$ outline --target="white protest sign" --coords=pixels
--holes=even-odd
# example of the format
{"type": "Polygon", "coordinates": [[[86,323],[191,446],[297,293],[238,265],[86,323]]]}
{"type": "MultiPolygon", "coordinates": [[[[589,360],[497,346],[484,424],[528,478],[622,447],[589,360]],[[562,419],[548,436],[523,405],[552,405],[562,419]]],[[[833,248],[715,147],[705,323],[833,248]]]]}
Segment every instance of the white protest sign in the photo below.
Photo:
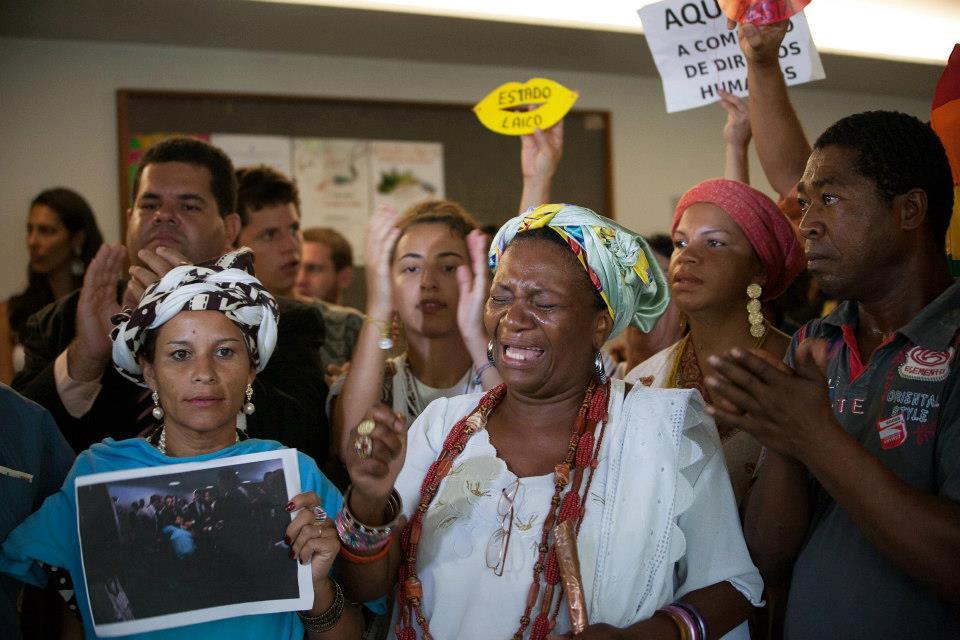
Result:
{"type": "MultiPolygon", "coordinates": [[[[748,95],[746,61],[739,47],[736,30],[727,29],[725,16],[715,0],[664,0],[638,9],[648,44],[662,80],[668,113],[704,106],[719,100],[718,89],[743,97],[748,95]]],[[[790,18],[790,26],[780,48],[780,63],[787,86],[825,78],[820,57],[814,46],[805,16],[800,12],[790,18]]]]}

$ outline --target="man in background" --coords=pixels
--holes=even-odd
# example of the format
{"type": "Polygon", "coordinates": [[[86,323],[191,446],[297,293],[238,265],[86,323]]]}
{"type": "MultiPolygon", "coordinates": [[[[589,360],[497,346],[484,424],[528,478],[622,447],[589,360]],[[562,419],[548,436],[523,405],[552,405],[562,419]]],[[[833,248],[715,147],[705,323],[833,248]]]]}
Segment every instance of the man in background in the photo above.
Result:
{"type": "MultiPolygon", "coordinates": [[[[313,270],[307,281],[316,284],[308,289],[326,295],[321,297],[302,293],[304,280],[301,259],[304,246],[300,229],[300,205],[297,187],[287,176],[265,165],[241,168],[237,171],[238,189],[237,208],[241,223],[238,243],[254,250],[257,276],[268,290],[277,298],[295,298],[319,310],[324,322],[325,334],[319,354],[324,371],[332,375],[349,361],[363,322],[363,316],[359,312],[328,301],[331,297],[337,298],[352,277],[352,266],[338,270],[335,266],[343,254],[343,246],[330,250],[329,278],[324,275],[318,278],[313,270]]],[[[346,248],[349,263],[349,244],[335,231],[325,237],[339,237],[346,248]]],[[[311,246],[309,264],[314,265],[315,252],[311,246]]]]}
{"type": "Polygon", "coordinates": [[[343,292],[352,284],[354,277],[354,271],[352,249],[346,238],[334,229],[327,227],[314,227],[303,231],[302,257],[299,272],[296,282],[296,291],[299,296],[318,299],[331,304],[342,304],[343,292]]]}

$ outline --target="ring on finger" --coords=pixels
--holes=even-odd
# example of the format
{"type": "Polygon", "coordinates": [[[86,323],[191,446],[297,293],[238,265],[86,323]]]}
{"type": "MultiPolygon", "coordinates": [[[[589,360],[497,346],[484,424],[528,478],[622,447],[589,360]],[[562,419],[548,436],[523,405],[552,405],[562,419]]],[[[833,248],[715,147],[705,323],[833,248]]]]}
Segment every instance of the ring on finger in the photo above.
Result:
{"type": "Polygon", "coordinates": [[[320,506],[318,505],[313,507],[314,519],[314,523],[318,525],[322,523],[327,520],[327,514],[325,510],[320,506]]]}
{"type": "Polygon", "coordinates": [[[366,419],[357,424],[357,432],[358,436],[370,436],[375,429],[376,423],[371,419],[366,419]]]}
{"type": "Polygon", "coordinates": [[[354,442],[354,450],[356,455],[361,459],[367,459],[371,457],[373,450],[373,442],[369,435],[359,435],[354,442]]]}

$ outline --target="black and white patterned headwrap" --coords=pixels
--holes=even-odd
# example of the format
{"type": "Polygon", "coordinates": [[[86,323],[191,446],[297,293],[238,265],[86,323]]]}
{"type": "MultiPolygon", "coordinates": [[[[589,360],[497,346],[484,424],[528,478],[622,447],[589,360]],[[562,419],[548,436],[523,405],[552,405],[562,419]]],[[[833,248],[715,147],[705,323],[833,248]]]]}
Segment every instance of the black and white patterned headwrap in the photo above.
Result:
{"type": "Polygon", "coordinates": [[[179,266],[171,270],[158,281],[148,287],[135,309],[126,309],[112,318],[113,361],[118,373],[142,386],[146,386],[137,358],[143,347],[148,332],[161,326],[182,311],[220,311],[240,328],[257,373],[265,367],[276,345],[278,312],[276,300],[253,275],[253,251],[244,247],[223,256],[212,264],[179,266]]]}

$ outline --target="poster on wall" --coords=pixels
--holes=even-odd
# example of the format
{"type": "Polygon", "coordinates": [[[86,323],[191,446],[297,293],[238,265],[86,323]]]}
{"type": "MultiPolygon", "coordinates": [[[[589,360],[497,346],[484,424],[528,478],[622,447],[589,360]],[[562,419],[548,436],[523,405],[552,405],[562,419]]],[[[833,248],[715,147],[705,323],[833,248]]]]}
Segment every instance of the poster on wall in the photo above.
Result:
{"type": "MultiPolygon", "coordinates": [[[[685,0],[664,0],[643,7],[638,11],[650,49],[663,84],[667,112],[672,113],[718,102],[720,90],[742,97],[748,95],[746,61],[739,46],[737,30],[727,29],[727,20],[716,0],[706,0],[696,3],[685,0]]],[[[790,18],[788,31],[780,47],[779,62],[787,85],[791,86],[825,78],[825,74],[819,55],[813,43],[805,15],[801,11],[790,18]]]]}
{"type": "Polygon", "coordinates": [[[440,143],[416,142],[373,141],[370,150],[370,167],[373,190],[373,209],[384,206],[402,211],[413,205],[425,200],[444,197],[443,147],[440,143]]]}
{"type": "Polygon", "coordinates": [[[346,139],[298,138],[293,141],[293,176],[298,187],[301,201],[301,228],[319,226],[335,228],[350,240],[355,258],[362,256],[362,245],[367,221],[371,210],[370,161],[369,155],[370,143],[364,140],[346,139]]]}
{"type": "Polygon", "coordinates": [[[287,176],[292,176],[292,139],[284,136],[233,134],[213,133],[210,137],[210,142],[224,151],[231,160],[235,168],[265,165],[274,169],[287,176]]]}
{"type": "Polygon", "coordinates": [[[402,211],[413,205],[428,199],[444,197],[443,145],[439,143],[426,142],[374,141],[354,139],[298,138],[293,141],[293,176],[301,193],[301,227],[322,226],[332,227],[344,235],[351,244],[356,265],[362,263],[367,223],[374,210],[383,205],[402,211]]]}

